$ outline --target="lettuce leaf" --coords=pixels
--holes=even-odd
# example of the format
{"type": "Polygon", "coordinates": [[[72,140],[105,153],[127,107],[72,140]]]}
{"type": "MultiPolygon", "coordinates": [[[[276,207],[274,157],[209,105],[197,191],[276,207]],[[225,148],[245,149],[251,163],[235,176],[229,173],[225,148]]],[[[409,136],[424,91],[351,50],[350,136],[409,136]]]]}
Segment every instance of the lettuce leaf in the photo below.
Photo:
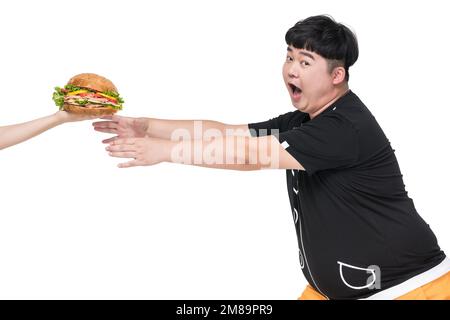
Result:
{"type": "Polygon", "coordinates": [[[84,89],[85,88],[82,88],[68,84],[67,86],[66,84],[64,88],[70,92],[71,92],[84,89]]]}
{"type": "Polygon", "coordinates": [[[62,91],[60,87],[55,87],[55,91],[53,94],[52,98],[56,105],[57,106],[59,107],[59,110],[61,110],[63,109],[64,101],[64,95],[66,95],[62,91]]]}
{"type": "Polygon", "coordinates": [[[103,93],[116,99],[119,104],[125,103],[124,102],[124,100],[120,97],[119,93],[112,91],[107,91],[103,92],[103,93]]]}
{"type": "Polygon", "coordinates": [[[78,99],[77,98],[76,103],[80,105],[85,105],[89,103],[87,100],[84,100],[78,99]]]}

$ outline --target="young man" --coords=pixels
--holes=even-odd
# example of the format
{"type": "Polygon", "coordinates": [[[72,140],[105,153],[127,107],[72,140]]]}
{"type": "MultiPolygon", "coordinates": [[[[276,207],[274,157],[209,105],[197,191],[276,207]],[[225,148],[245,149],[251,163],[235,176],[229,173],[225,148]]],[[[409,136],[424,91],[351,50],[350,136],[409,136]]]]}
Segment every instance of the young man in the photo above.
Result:
{"type": "Polygon", "coordinates": [[[59,111],[51,115],[23,123],[4,126],[0,126],[0,150],[9,147],[27,140],[48,130],[56,126],[64,123],[98,118],[99,117],[82,115],[72,114],[65,111],[59,111]]]}
{"type": "Polygon", "coordinates": [[[286,33],[287,55],[283,70],[283,77],[296,111],[281,115],[268,121],[236,126],[210,121],[201,121],[201,129],[196,121],[175,121],[141,118],[112,117],[112,121],[104,121],[93,123],[96,130],[118,135],[103,142],[111,144],[106,148],[113,157],[134,158],[120,167],[155,164],[163,161],[179,162],[218,168],[246,170],[266,168],[286,169],[288,190],[293,217],[298,238],[300,266],[309,284],[300,299],[450,299],[450,262],[438,245],[434,234],[416,211],[412,200],[408,197],[396,158],[388,140],[369,110],[348,87],[349,69],[358,59],[358,47],[355,35],[345,26],[326,16],[313,16],[297,23],[286,33]],[[176,130],[187,133],[184,137],[194,137],[198,140],[173,141],[176,130]],[[211,158],[222,159],[224,154],[231,154],[231,161],[213,162],[211,158]],[[214,138],[204,136],[209,130],[217,133],[214,138]]]}

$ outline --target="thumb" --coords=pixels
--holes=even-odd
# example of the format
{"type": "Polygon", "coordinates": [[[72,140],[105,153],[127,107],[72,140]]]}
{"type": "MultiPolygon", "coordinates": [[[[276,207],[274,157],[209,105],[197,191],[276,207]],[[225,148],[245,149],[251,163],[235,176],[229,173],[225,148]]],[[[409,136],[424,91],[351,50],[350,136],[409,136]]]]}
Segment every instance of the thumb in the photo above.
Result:
{"type": "Polygon", "coordinates": [[[118,136],[114,136],[116,137],[109,138],[102,141],[102,143],[107,144],[116,140],[120,137],[118,136]]]}

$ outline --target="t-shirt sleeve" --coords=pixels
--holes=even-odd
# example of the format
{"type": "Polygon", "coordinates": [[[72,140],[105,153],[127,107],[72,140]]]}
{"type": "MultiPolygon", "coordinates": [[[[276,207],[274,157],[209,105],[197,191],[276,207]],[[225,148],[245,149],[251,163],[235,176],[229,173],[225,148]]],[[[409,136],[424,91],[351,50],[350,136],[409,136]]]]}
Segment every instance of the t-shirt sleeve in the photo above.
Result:
{"type": "Polygon", "coordinates": [[[340,115],[334,113],[332,114],[325,114],[313,120],[303,124],[301,127],[291,130],[283,132],[276,136],[283,147],[304,167],[309,175],[322,170],[348,167],[355,163],[358,158],[358,138],[357,131],[349,120],[340,115]]]}
{"type": "Polygon", "coordinates": [[[265,136],[274,134],[275,135],[281,132],[286,131],[290,120],[291,120],[295,113],[295,111],[283,114],[279,116],[266,121],[248,124],[249,129],[252,136],[255,137],[265,136]]]}

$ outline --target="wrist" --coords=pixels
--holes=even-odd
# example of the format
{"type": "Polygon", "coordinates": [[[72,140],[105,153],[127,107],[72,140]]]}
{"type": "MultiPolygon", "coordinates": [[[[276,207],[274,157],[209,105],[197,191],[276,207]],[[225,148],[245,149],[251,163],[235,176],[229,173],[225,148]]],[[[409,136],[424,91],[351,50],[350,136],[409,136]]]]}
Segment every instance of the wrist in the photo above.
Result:
{"type": "Polygon", "coordinates": [[[153,119],[151,118],[144,118],[146,117],[143,118],[145,122],[147,125],[146,130],[146,134],[148,137],[152,137],[151,131],[153,127],[154,123],[153,124],[153,119]]]}
{"type": "Polygon", "coordinates": [[[179,142],[175,141],[160,139],[160,140],[163,145],[162,149],[163,151],[163,157],[162,161],[167,162],[175,162],[172,155],[174,149],[179,142]]]}
{"type": "Polygon", "coordinates": [[[53,118],[52,119],[55,125],[59,125],[64,123],[66,122],[65,117],[65,113],[62,111],[58,111],[49,117],[53,118]]]}

